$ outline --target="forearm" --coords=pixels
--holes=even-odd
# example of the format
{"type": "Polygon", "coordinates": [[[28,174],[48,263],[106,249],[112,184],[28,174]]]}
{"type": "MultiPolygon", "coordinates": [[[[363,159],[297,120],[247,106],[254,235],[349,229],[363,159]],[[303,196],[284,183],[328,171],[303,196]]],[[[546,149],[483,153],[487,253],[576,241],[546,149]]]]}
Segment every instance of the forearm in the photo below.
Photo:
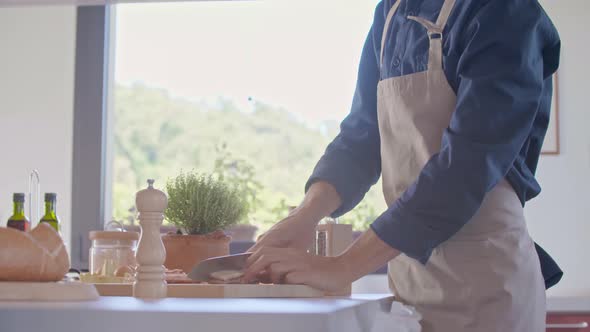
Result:
{"type": "Polygon", "coordinates": [[[350,281],[356,280],[368,274],[373,272],[385,264],[399,255],[400,251],[390,246],[379,238],[372,229],[368,229],[342,254],[336,258],[341,265],[345,268],[350,281]]]}
{"type": "MultiPolygon", "coordinates": [[[[330,205],[329,214],[338,217],[353,209],[363,198],[366,193],[379,179],[381,172],[380,140],[377,111],[377,87],[380,77],[380,73],[374,41],[376,36],[371,28],[363,48],[359,67],[357,83],[351,106],[350,112],[340,125],[340,132],[327,147],[324,154],[317,163],[305,187],[307,191],[318,182],[324,181],[331,184],[339,196],[340,204],[330,205]]],[[[376,21],[382,17],[383,6],[381,3],[375,11],[376,21]]],[[[380,28],[383,23],[379,20],[377,24],[380,28]]]]}
{"type": "Polygon", "coordinates": [[[323,181],[317,181],[310,186],[301,204],[291,212],[294,214],[300,214],[307,217],[303,219],[317,224],[321,219],[333,213],[342,203],[340,196],[334,187],[330,183],[323,181]]]}

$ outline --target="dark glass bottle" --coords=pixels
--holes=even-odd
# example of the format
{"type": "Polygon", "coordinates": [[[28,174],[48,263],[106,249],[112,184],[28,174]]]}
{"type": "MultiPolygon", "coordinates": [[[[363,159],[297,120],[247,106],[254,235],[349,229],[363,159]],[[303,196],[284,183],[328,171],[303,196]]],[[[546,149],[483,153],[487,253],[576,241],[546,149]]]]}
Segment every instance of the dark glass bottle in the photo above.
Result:
{"type": "Polygon", "coordinates": [[[50,224],[56,231],[60,232],[60,223],[58,218],[56,214],[56,193],[45,193],[45,215],[41,218],[40,222],[44,222],[50,224]]]}
{"type": "Polygon", "coordinates": [[[12,216],[9,219],[7,223],[7,227],[17,229],[23,231],[30,231],[30,221],[26,218],[24,210],[25,194],[23,193],[13,193],[13,207],[14,211],[12,216]]]}

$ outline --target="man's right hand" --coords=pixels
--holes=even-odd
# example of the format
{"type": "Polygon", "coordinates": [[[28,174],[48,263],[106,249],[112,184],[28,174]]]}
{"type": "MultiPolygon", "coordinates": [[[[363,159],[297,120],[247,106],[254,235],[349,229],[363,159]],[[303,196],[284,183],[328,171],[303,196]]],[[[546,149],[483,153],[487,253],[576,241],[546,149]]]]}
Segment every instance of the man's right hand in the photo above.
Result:
{"type": "Polygon", "coordinates": [[[301,205],[290,212],[289,216],[277,223],[268,231],[258,238],[257,243],[247,251],[254,252],[264,247],[285,248],[293,248],[303,250],[307,250],[313,243],[315,236],[315,229],[320,220],[324,217],[329,215],[333,212],[340,206],[341,202],[340,196],[332,185],[326,182],[320,181],[310,186],[301,205]]]}
{"type": "Polygon", "coordinates": [[[263,247],[286,248],[294,248],[303,250],[307,250],[313,243],[315,236],[315,228],[319,221],[308,214],[301,208],[296,208],[285,218],[277,223],[266,232],[258,237],[256,244],[247,251],[251,252],[255,252],[263,247]]]}

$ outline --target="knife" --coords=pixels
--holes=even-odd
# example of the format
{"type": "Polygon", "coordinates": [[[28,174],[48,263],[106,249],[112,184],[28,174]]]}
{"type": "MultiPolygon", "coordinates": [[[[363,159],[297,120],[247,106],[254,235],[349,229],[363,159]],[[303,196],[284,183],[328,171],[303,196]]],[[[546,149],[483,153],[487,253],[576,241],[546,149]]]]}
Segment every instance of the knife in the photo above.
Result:
{"type": "Polygon", "coordinates": [[[211,273],[224,270],[232,270],[241,271],[245,268],[247,259],[252,253],[242,253],[233,255],[213,257],[202,261],[193,267],[192,271],[188,275],[189,278],[196,281],[208,281],[211,273]]]}

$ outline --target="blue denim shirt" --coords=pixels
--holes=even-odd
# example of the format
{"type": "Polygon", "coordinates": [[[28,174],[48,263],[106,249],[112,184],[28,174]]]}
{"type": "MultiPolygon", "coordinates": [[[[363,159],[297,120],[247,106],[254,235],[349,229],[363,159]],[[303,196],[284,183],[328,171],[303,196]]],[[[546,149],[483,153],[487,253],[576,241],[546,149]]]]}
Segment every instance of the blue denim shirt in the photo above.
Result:
{"type": "MultiPolygon", "coordinates": [[[[457,96],[457,104],[449,126],[443,135],[441,150],[430,159],[416,180],[397,201],[375,220],[371,227],[382,240],[409,256],[426,263],[433,249],[452,236],[467,223],[479,208],[486,193],[505,177],[510,182],[523,204],[540,193],[540,187],[534,176],[543,140],[548,126],[552,91],[552,75],[559,65],[560,39],[551,21],[536,0],[457,0],[443,33],[443,68],[448,81],[457,96]]],[[[380,139],[377,118],[377,85],[380,80],[427,70],[429,42],[425,28],[406,17],[413,14],[435,22],[444,0],[402,0],[390,26],[385,45],[383,66],[379,65],[380,46],[386,14],[396,1],[384,0],[377,6],[372,27],[364,45],[351,112],[342,122],[340,133],[327,148],[306,185],[306,189],[315,181],[322,180],[333,184],[342,199],[342,204],[333,215],[342,215],[358,204],[372,185],[376,184],[381,172],[380,139]]]]}

